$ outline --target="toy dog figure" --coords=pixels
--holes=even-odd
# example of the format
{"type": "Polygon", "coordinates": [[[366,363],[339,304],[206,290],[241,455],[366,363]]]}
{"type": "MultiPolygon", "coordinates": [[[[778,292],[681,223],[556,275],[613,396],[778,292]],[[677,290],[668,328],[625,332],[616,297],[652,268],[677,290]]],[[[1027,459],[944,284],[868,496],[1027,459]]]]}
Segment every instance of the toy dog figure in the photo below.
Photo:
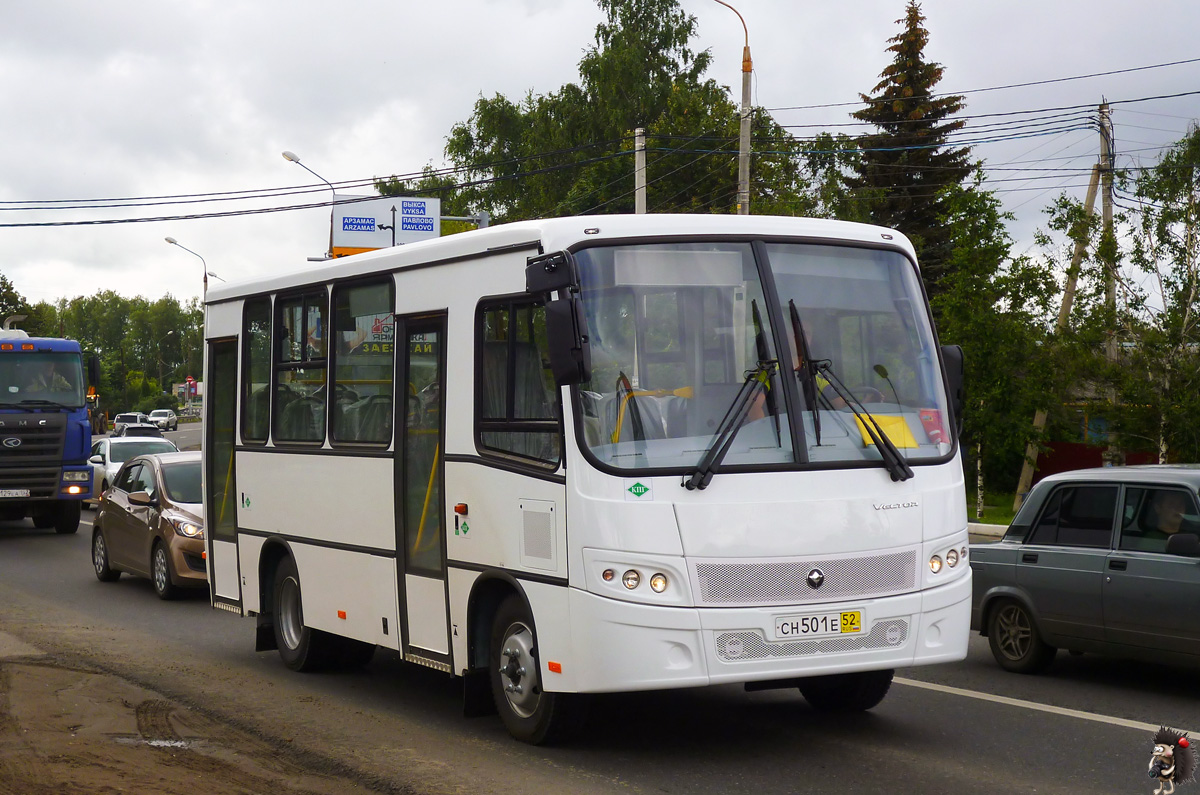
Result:
{"type": "Polygon", "coordinates": [[[1191,747],[1185,732],[1180,733],[1161,725],[1153,737],[1154,746],[1149,767],[1149,777],[1158,780],[1159,784],[1153,795],[1171,795],[1174,791],[1175,782],[1186,783],[1194,780],[1196,765],[1195,751],[1191,747]]]}

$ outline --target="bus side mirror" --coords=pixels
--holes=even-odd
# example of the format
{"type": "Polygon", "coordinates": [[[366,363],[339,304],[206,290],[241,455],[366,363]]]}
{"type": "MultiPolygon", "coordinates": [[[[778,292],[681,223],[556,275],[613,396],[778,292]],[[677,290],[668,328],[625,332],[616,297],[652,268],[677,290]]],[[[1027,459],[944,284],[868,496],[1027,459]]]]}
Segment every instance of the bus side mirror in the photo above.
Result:
{"type": "Polygon", "coordinates": [[[526,269],[526,292],[533,294],[545,294],[556,290],[577,289],[579,285],[579,280],[577,266],[573,257],[568,251],[560,251],[548,255],[529,259],[526,269]]]}
{"type": "Polygon", "coordinates": [[[942,345],[941,351],[946,373],[946,385],[950,407],[952,411],[958,435],[962,433],[964,419],[963,414],[965,406],[965,392],[964,388],[965,372],[964,354],[961,345],[942,345]]]}
{"type": "Polygon", "coordinates": [[[98,388],[100,385],[100,363],[99,356],[95,353],[90,353],[87,359],[87,375],[89,384],[98,388]]]}
{"type": "Polygon", "coordinates": [[[552,373],[558,386],[577,384],[591,379],[591,362],[586,323],[582,303],[577,296],[572,295],[565,298],[546,302],[545,306],[548,349],[552,373]]]}

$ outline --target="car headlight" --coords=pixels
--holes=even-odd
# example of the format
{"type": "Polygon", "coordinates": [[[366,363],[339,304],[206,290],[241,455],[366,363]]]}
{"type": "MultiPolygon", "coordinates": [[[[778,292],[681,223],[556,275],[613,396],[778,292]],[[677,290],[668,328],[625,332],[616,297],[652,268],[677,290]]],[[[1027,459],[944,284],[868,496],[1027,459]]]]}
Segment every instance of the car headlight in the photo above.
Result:
{"type": "Polygon", "coordinates": [[[190,538],[203,538],[203,526],[189,519],[181,518],[171,518],[170,521],[176,532],[180,535],[190,538]]]}

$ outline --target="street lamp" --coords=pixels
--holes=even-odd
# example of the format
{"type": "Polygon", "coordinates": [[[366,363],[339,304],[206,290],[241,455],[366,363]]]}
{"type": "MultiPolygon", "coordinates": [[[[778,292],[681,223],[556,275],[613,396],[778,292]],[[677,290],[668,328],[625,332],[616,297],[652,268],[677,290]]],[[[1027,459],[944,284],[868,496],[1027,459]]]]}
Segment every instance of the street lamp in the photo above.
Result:
{"type": "Polygon", "coordinates": [[[721,0],[714,0],[733,11],[742,23],[745,35],[742,65],[742,93],[740,119],[738,178],[738,214],[749,215],[749,210],[750,118],[751,113],[750,106],[752,62],[748,39],[748,29],[740,13],[728,3],[721,0]]]}
{"type": "Polygon", "coordinates": [[[336,191],[331,183],[323,177],[302,163],[298,156],[293,152],[285,150],[282,153],[283,158],[298,165],[315,176],[329,186],[332,196],[330,227],[329,249],[327,253],[327,257],[332,258],[333,254],[333,235],[336,200],[336,191]]]}
{"type": "Polygon", "coordinates": [[[201,259],[204,270],[203,289],[205,296],[206,294],[209,274],[206,263],[203,257],[197,253],[181,245],[175,238],[167,236],[165,241],[186,251],[201,259]]]}
{"type": "Polygon", "coordinates": [[[160,391],[167,391],[162,389],[163,373],[163,368],[164,362],[161,354],[162,352],[161,347],[162,343],[166,338],[175,334],[175,330],[170,330],[159,339],[156,345],[159,369],[158,367],[158,371],[160,391]]]}

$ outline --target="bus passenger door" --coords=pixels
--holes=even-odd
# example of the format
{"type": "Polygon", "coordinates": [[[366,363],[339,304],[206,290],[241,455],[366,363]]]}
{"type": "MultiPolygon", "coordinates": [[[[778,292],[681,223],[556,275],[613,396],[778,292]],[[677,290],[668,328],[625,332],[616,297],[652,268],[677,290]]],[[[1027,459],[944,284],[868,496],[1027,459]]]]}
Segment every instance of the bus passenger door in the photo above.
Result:
{"type": "Polygon", "coordinates": [[[397,431],[396,448],[396,515],[400,610],[404,659],[450,671],[450,658],[443,483],[445,352],[444,345],[446,322],[445,315],[397,318],[396,339],[400,345],[396,397],[397,431]]]}
{"type": "Polygon", "coordinates": [[[241,597],[236,527],[237,515],[234,458],[236,438],[237,340],[210,341],[208,352],[209,371],[206,386],[204,436],[206,553],[212,603],[215,607],[241,612],[241,597]]]}

